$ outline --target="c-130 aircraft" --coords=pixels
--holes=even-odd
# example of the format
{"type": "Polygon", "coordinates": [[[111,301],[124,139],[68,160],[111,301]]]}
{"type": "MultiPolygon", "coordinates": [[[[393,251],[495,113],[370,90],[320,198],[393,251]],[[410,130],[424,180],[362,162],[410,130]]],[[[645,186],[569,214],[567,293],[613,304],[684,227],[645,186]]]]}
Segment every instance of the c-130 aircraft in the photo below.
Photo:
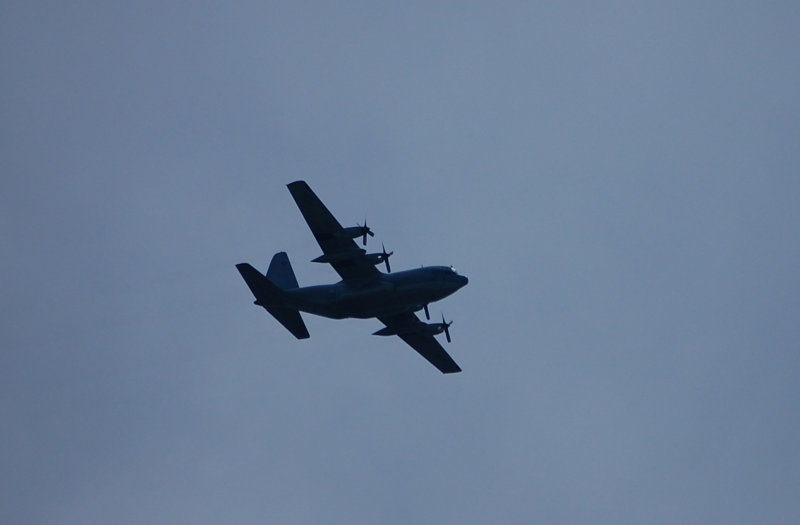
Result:
{"type": "Polygon", "coordinates": [[[430,320],[428,304],[447,297],[468,283],[468,279],[447,266],[436,266],[391,273],[389,258],[393,252],[367,253],[353,241],[358,237],[366,246],[367,236],[375,236],[366,224],[345,228],[341,225],[304,181],[297,181],[286,185],[323,252],[311,262],[329,263],[343,280],[335,284],[299,287],[286,252],[278,252],[273,257],[265,276],[248,263],[239,263],[236,267],[255,297],[254,304],[263,307],[298,339],[309,338],[309,333],[300,315],[300,311],[335,319],[352,318],[377,318],[386,326],[373,334],[384,336],[397,335],[444,374],[460,372],[460,368],[434,337],[443,332],[450,343],[449,323],[442,317],[442,323],[424,323],[414,313],[424,309],[426,320],[430,320]],[[375,267],[381,263],[385,264],[387,273],[383,273],[375,267]]]}

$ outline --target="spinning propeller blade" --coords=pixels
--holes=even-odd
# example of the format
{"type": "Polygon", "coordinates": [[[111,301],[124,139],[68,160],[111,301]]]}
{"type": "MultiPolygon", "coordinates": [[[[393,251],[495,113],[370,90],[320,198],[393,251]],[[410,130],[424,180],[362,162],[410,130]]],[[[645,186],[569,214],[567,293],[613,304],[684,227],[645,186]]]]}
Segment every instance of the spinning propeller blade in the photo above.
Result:
{"type": "Polygon", "coordinates": [[[388,253],[386,252],[384,244],[382,242],[382,252],[383,260],[385,264],[387,271],[387,273],[391,273],[391,271],[389,262],[389,258],[392,254],[393,256],[393,251],[388,253]]]}
{"type": "Polygon", "coordinates": [[[367,223],[366,218],[365,218],[363,226],[360,225],[363,237],[362,240],[362,245],[366,246],[367,240],[367,235],[371,236],[369,237],[374,237],[374,234],[368,226],[367,223]]]}
{"type": "Polygon", "coordinates": [[[450,343],[451,341],[451,337],[449,331],[449,326],[453,324],[451,320],[448,324],[445,320],[443,313],[442,314],[442,326],[443,326],[446,337],[447,342],[450,343]]]}

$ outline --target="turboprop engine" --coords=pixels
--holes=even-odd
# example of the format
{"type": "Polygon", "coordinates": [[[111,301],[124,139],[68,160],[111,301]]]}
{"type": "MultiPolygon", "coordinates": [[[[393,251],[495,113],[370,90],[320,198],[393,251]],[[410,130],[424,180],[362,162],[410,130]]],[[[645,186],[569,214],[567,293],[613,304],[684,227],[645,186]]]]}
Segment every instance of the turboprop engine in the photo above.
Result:
{"type": "Polygon", "coordinates": [[[366,218],[363,226],[359,225],[352,227],[343,228],[343,229],[340,233],[341,236],[348,238],[354,239],[362,236],[362,244],[366,247],[367,239],[367,235],[374,238],[374,233],[367,225],[366,218]]]}
{"type": "Polygon", "coordinates": [[[446,322],[443,314],[441,323],[427,323],[419,322],[404,326],[385,327],[373,333],[373,335],[386,336],[410,334],[411,333],[420,333],[424,334],[437,335],[444,332],[448,343],[452,341],[448,328],[452,325],[452,321],[446,322]]]}
{"type": "Polygon", "coordinates": [[[382,253],[376,253],[364,254],[367,261],[374,265],[385,263],[387,273],[391,273],[389,258],[394,252],[386,252],[384,245],[382,244],[382,253]]]}

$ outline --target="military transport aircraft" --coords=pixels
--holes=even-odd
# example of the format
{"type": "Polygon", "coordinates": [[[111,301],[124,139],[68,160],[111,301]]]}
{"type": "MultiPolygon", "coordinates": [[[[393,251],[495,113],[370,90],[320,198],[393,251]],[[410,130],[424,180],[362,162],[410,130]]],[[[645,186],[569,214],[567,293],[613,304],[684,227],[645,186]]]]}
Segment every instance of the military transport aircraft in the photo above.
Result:
{"type": "Polygon", "coordinates": [[[389,258],[393,252],[367,253],[353,241],[358,237],[366,246],[367,236],[374,236],[366,223],[344,229],[304,181],[297,181],[287,184],[290,192],[323,252],[311,262],[330,263],[342,280],[336,284],[299,287],[286,252],[274,254],[265,276],[248,263],[236,264],[237,268],[256,299],[253,304],[263,307],[298,339],[309,338],[309,333],[300,315],[300,311],[335,319],[352,318],[377,318],[386,326],[373,334],[384,336],[397,335],[443,373],[461,372],[460,368],[433,336],[443,332],[450,343],[449,323],[442,317],[442,323],[424,323],[414,313],[424,309],[426,320],[430,320],[428,304],[447,297],[468,283],[468,279],[458,274],[452,267],[436,266],[391,273],[389,258]],[[383,273],[375,267],[381,263],[385,264],[387,273],[383,273]]]}

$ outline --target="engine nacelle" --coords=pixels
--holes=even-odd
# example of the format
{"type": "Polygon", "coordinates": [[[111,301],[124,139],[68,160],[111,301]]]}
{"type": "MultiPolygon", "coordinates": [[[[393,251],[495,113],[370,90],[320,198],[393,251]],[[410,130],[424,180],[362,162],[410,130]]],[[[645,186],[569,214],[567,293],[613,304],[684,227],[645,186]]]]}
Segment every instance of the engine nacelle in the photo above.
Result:
{"type": "Polygon", "coordinates": [[[441,323],[427,323],[419,322],[413,324],[398,326],[387,326],[373,333],[373,335],[384,336],[402,335],[412,333],[419,333],[427,335],[437,335],[447,330],[449,324],[441,323]]]}
{"type": "Polygon", "coordinates": [[[362,241],[363,245],[366,245],[367,239],[367,235],[373,238],[374,234],[372,231],[367,225],[365,219],[364,225],[359,225],[351,227],[344,228],[336,234],[337,237],[354,239],[362,236],[362,241]]]}
{"type": "Polygon", "coordinates": [[[382,253],[370,253],[365,255],[365,260],[369,263],[373,265],[377,265],[385,261],[387,257],[382,253]]]}

